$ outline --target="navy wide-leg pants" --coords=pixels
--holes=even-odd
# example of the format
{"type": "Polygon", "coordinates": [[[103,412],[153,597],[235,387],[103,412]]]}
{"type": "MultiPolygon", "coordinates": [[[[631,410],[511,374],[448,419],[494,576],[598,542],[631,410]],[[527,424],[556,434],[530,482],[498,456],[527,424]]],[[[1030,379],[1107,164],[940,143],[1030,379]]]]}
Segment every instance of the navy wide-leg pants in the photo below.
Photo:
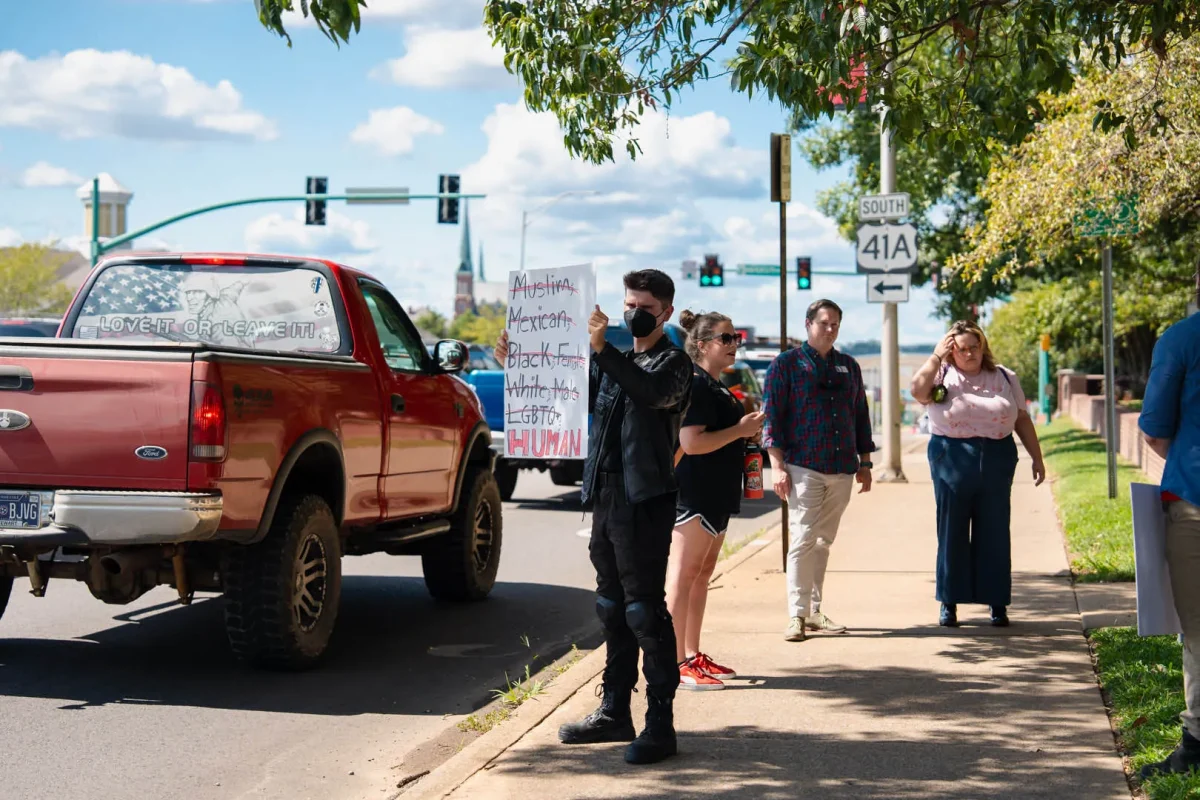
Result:
{"type": "Polygon", "coordinates": [[[936,599],[942,603],[1005,606],[1011,603],[1011,542],[1010,537],[1011,491],[1018,455],[1013,436],[998,440],[983,438],[953,438],[935,435],[929,440],[928,453],[936,499],[938,546],[936,580],[936,599]]]}

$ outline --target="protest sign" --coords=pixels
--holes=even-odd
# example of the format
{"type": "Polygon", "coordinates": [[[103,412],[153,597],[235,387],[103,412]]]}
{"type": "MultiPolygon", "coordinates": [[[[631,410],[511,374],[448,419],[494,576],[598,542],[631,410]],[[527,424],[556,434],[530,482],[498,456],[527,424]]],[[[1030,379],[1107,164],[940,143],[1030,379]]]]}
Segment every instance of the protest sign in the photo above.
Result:
{"type": "Polygon", "coordinates": [[[507,458],[586,459],[588,440],[588,405],[590,350],[587,321],[595,306],[595,275],[591,264],[560,268],[516,271],[509,274],[507,317],[509,352],[505,365],[505,453],[507,458]]]}

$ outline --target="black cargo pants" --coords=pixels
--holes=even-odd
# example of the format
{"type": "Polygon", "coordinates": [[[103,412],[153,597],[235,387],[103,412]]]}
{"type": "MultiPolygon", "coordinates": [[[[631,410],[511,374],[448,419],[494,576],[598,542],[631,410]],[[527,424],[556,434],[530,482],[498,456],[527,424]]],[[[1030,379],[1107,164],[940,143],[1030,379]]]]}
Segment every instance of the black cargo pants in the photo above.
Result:
{"type": "Polygon", "coordinates": [[[621,474],[598,473],[589,555],[597,573],[597,611],[603,626],[607,652],[604,682],[606,687],[628,693],[637,683],[638,649],[643,652],[643,668],[649,695],[668,700],[673,698],[679,683],[675,632],[665,601],[665,581],[676,511],[676,493],[672,492],[635,504],[628,503],[621,474]]]}

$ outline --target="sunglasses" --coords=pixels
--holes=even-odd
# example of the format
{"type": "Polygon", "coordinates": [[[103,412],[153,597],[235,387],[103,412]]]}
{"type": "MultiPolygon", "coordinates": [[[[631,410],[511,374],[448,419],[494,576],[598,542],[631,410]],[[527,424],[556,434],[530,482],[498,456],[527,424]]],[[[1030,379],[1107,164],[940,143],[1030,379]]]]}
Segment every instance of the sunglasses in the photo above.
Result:
{"type": "Polygon", "coordinates": [[[737,333],[724,333],[707,339],[706,341],[718,341],[722,344],[728,346],[736,343],[740,344],[743,339],[742,335],[737,333]]]}

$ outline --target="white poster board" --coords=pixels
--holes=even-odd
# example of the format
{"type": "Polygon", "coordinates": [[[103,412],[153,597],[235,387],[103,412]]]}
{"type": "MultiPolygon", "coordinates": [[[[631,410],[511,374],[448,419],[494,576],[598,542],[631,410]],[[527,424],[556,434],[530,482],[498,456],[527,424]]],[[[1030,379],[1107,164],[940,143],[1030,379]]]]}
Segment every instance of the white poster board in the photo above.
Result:
{"type": "Polygon", "coordinates": [[[1166,518],[1159,486],[1133,482],[1131,486],[1132,520],[1133,519],[1138,636],[1170,635],[1179,634],[1182,630],[1175,607],[1166,556],[1166,518]]]}
{"type": "Polygon", "coordinates": [[[591,264],[510,272],[508,283],[507,329],[510,349],[505,364],[504,419],[505,457],[540,459],[586,459],[588,443],[588,406],[590,351],[587,321],[595,306],[595,273],[591,264]]]}

